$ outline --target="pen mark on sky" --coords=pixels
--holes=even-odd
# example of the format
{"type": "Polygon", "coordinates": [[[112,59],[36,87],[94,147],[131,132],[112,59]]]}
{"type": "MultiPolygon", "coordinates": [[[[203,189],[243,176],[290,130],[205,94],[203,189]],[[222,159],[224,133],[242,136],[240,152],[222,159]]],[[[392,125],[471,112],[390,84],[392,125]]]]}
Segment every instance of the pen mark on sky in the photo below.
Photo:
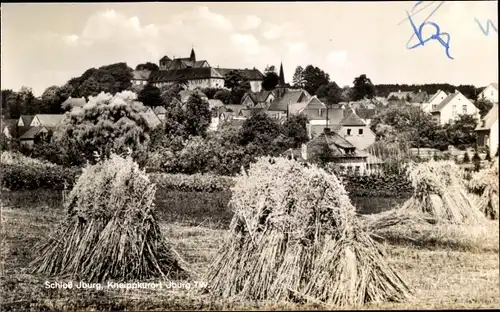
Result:
{"type": "Polygon", "coordinates": [[[486,25],[486,29],[484,29],[480,22],[475,17],[475,21],[478,25],[481,30],[486,37],[487,35],[488,37],[489,33],[490,24],[492,28],[497,34],[498,32],[497,28],[490,19],[488,19],[486,25]]]}
{"type": "Polygon", "coordinates": [[[424,1],[418,1],[412,8],[412,15],[406,9],[407,18],[402,21],[408,20],[412,27],[413,31],[412,35],[407,42],[406,47],[411,50],[420,46],[424,46],[428,42],[432,40],[436,40],[445,48],[445,52],[448,58],[453,60],[454,59],[449,53],[450,34],[445,32],[441,32],[440,28],[435,22],[428,21],[435,13],[444,3],[442,0],[438,5],[426,18],[420,25],[418,29],[413,21],[412,16],[414,16],[418,13],[437,1],[434,1],[430,4],[421,8],[418,12],[413,12],[424,1]],[[432,35],[424,40],[422,32],[426,25],[433,26],[435,29],[435,34],[432,35]],[[418,43],[411,46],[408,46],[415,36],[417,35],[418,43]],[[444,41],[442,37],[447,38],[444,41]]]}

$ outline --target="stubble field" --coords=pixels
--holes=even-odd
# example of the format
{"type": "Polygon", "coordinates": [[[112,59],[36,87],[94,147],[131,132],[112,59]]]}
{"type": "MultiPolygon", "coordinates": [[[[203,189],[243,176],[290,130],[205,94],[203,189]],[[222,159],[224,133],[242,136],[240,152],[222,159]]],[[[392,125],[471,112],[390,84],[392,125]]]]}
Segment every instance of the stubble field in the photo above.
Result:
{"type": "MultiPolygon", "coordinates": [[[[288,303],[270,302],[252,302],[221,300],[202,293],[196,287],[177,289],[75,289],[46,289],[45,282],[67,282],[71,280],[63,277],[51,278],[29,274],[28,263],[34,258],[34,246],[50,234],[64,216],[58,195],[48,192],[11,192],[2,194],[1,293],[2,311],[31,311],[49,310],[53,311],[80,310],[185,310],[212,309],[216,310],[287,309],[339,309],[313,302],[293,305],[288,303]]],[[[357,307],[346,307],[346,309],[457,309],[500,308],[499,279],[499,221],[489,221],[485,227],[441,227],[435,226],[417,229],[393,228],[384,235],[389,262],[399,270],[415,291],[412,298],[405,302],[374,304],[357,307]]],[[[202,277],[209,265],[212,257],[218,250],[224,240],[231,213],[225,207],[224,200],[213,194],[214,198],[206,198],[206,202],[196,203],[198,209],[189,209],[190,202],[181,210],[168,209],[171,204],[165,198],[157,200],[158,217],[164,234],[197,275],[190,283],[203,282],[202,277]]]]}

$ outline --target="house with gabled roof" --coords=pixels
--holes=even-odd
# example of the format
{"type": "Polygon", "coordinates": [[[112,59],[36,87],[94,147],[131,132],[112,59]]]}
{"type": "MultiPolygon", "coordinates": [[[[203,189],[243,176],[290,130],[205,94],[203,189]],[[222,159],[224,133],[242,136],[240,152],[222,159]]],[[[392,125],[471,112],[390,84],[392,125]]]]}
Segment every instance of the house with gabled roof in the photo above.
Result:
{"type": "Polygon", "coordinates": [[[37,136],[41,136],[42,138],[47,135],[48,135],[49,131],[50,130],[46,128],[48,127],[40,126],[35,126],[31,127],[26,131],[19,137],[20,145],[24,147],[30,148],[33,147],[35,139],[37,136]]]}
{"type": "Polygon", "coordinates": [[[144,106],[144,110],[143,111],[139,113],[150,128],[153,129],[160,125],[162,122],[159,117],[155,113],[153,108],[149,106],[144,106]]]}
{"type": "Polygon", "coordinates": [[[499,142],[498,113],[499,108],[498,103],[495,103],[488,113],[482,118],[475,130],[478,135],[478,140],[477,142],[478,146],[488,147],[490,152],[491,156],[495,155],[498,149],[499,142]]]}
{"type": "Polygon", "coordinates": [[[251,91],[257,93],[261,91],[262,91],[262,82],[264,78],[264,76],[259,70],[254,67],[253,69],[239,69],[221,68],[217,67],[216,70],[218,72],[224,77],[225,76],[232,71],[237,73],[242,76],[242,78],[249,82],[250,83],[251,91]]]}
{"type": "Polygon", "coordinates": [[[439,89],[436,93],[431,96],[428,100],[423,103],[421,107],[423,111],[427,113],[431,113],[448,95],[447,93],[439,89]]]}
{"type": "Polygon", "coordinates": [[[34,117],[34,115],[21,115],[18,121],[17,125],[20,127],[29,127],[34,117]]]}
{"type": "Polygon", "coordinates": [[[272,100],[267,109],[267,113],[271,118],[279,119],[287,116],[287,111],[289,115],[289,109],[290,105],[294,105],[296,108],[298,103],[304,103],[300,105],[305,105],[311,99],[311,95],[306,91],[302,89],[289,89],[287,88],[282,90],[281,96],[272,100]]]}
{"type": "Polygon", "coordinates": [[[485,99],[494,103],[498,103],[498,83],[491,83],[479,94],[478,98],[481,99],[485,99]]]}
{"type": "Polygon", "coordinates": [[[339,122],[338,127],[337,133],[340,135],[352,144],[359,150],[364,150],[368,147],[375,142],[376,136],[374,132],[370,128],[356,113],[354,109],[347,109],[344,118],[339,122]]]}
{"type": "Polygon", "coordinates": [[[151,74],[151,71],[146,69],[142,69],[144,70],[134,70],[132,73],[132,77],[131,81],[133,85],[146,85],[151,74]]]}
{"type": "Polygon", "coordinates": [[[377,164],[369,163],[368,158],[371,156],[367,153],[358,149],[351,143],[334,131],[329,128],[325,128],[323,132],[309,142],[302,145],[301,157],[306,160],[311,160],[317,157],[322,151],[323,146],[326,144],[330,150],[333,156],[333,162],[339,165],[341,169],[360,174],[370,173],[371,171],[376,169],[377,164]]]}
{"type": "Polygon", "coordinates": [[[479,119],[479,109],[468,99],[461,93],[457,89],[454,93],[450,94],[439,104],[431,111],[432,116],[435,121],[441,124],[445,124],[457,119],[461,115],[472,115],[479,119]]]}
{"type": "Polygon", "coordinates": [[[60,124],[63,119],[65,115],[63,114],[38,114],[33,117],[33,119],[30,124],[31,127],[47,127],[51,128],[55,127],[59,124],[60,124]]]}
{"type": "Polygon", "coordinates": [[[153,108],[154,113],[157,115],[158,119],[163,122],[165,120],[167,111],[166,111],[165,107],[161,106],[157,106],[153,108]]]}
{"type": "Polygon", "coordinates": [[[244,94],[241,100],[241,105],[246,107],[248,108],[252,108],[256,107],[265,108],[269,107],[270,103],[276,99],[276,94],[272,91],[260,90],[262,91],[257,92],[253,92],[251,91],[244,94]]]}

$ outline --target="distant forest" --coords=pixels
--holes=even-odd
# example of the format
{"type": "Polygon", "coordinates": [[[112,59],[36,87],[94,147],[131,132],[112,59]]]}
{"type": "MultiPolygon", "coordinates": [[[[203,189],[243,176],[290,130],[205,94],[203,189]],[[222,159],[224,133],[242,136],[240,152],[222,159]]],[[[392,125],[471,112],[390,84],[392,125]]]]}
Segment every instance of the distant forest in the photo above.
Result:
{"type": "Polygon", "coordinates": [[[418,85],[396,84],[379,84],[375,86],[377,96],[383,97],[387,97],[391,92],[398,92],[399,90],[403,92],[411,92],[409,91],[418,92],[419,90],[427,92],[430,95],[435,94],[439,89],[448,93],[452,93],[456,90],[460,91],[463,95],[472,100],[476,100],[479,94],[483,91],[484,87],[477,88],[472,85],[462,85],[456,86],[449,84],[428,84],[418,85]]]}

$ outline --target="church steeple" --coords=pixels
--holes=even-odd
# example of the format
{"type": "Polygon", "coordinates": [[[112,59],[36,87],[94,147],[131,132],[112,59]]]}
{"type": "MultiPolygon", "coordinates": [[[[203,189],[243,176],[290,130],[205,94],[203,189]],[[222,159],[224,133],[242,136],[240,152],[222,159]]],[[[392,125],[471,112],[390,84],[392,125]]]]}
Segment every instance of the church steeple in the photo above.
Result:
{"type": "Polygon", "coordinates": [[[280,68],[279,77],[279,81],[278,85],[281,87],[284,87],[285,85],[285,81],[283,67],[282,63],[281,61],[280,68]]]}
{"type": "Polygon", "coordinates": [[[193,46],[191,52],[190,56],[190,60],[194,62],[196,61],[195,52],[194,53],[194,49],[193,46]]]}

